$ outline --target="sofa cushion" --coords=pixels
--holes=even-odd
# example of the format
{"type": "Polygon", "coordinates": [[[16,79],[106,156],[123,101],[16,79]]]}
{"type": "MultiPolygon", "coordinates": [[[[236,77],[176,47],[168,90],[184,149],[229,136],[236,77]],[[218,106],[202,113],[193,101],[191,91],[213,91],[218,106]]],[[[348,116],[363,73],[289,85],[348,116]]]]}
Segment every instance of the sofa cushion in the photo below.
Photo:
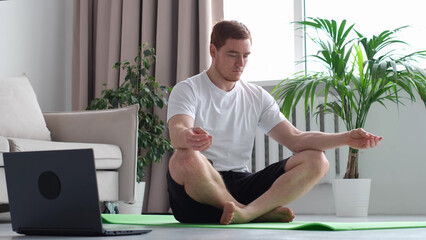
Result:
{"type": "MultiPolygon", "coordinates": [[[[81,143],[45,141],[27,139],[9,138],[10,150],[11,152],[32,151],[52,150],[73,149],[92,148],[94,152],[95,163],[96,169],[100,170],[113,169],[117,169],[121,166],[122,162],[122,156],[120,148],[118,146],[109,144],[81,143]]],[[[1,167],[3,165],[2,159],[0,160],[1,167]]]]}
{"type": "Polygon", "coordinates": [[[34,139],[43,140],[51,140],[49,129],[48,130],[35,94],[33,89],[29,81],[25,75],[19,76],[21,77],[0,78],[0,136],[9,137],[34,139]]]}

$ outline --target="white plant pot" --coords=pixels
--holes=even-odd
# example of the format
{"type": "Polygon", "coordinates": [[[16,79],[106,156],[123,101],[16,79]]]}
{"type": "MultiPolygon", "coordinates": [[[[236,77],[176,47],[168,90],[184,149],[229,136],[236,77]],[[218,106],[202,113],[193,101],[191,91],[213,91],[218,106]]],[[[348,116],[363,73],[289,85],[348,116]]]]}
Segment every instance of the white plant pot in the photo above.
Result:
{"type": "Polygon", "coordinates": [[[364,217],[368,216],[369,201],[370,195],[371,183],[371,179],[334,179],[332,183],[335,202],[336,212],[337,217],[364,217]]]}
{"type": "Polygon", "coordinates": [[[135,214],[140,215],[142,212],[143,202],[145,187],[145,182],[141,182],[139,183],[135,183],[137,184],[136,188],[136,192],[135,203],[131,204],[120,202],[119,203],[118,209],[120,214],[135,214]]]}

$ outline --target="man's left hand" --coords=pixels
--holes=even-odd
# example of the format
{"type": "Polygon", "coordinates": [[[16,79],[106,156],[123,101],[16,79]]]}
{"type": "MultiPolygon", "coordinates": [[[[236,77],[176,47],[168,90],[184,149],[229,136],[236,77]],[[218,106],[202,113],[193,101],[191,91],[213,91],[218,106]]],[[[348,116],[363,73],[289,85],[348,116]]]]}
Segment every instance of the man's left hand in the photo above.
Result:
{"type": "Polygon", "coordinates": [[[354,129],[350,131],[349,132],[348,140],[348,145],[353,148],[358,149],[366,149],[376,147],[380,142],[383,138],[383,137],[376,136],[372,134],[367,132],[363,129],[361,128],[357,128],[359,129],[354,129]]]}

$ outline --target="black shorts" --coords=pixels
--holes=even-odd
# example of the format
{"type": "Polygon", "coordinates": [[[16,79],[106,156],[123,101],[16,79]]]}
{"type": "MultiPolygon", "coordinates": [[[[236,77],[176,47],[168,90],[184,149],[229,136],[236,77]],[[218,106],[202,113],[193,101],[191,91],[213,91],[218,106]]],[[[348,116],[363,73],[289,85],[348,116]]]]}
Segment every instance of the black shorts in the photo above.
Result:
{"type": "MultiPolygon", "coordinates": [[[[261,195],[268,190],[278,177],[285,173],[284,167],[288,159],[288,158],[270,165],[264,169],[256,173],[224,171],[220,173],[229,192],[236,200],[242,204],[247,205],[256,199],[261,195]]],[[[179,222],[186,223],[218,223],[222,215],[222,210],[212,206],[200,203],[192,199],[186,192],[183,186],[175,182],[171,177],[169,171],[167,174],[167,179],[169,198],[171,208],[175,217],[179,222]]]]}

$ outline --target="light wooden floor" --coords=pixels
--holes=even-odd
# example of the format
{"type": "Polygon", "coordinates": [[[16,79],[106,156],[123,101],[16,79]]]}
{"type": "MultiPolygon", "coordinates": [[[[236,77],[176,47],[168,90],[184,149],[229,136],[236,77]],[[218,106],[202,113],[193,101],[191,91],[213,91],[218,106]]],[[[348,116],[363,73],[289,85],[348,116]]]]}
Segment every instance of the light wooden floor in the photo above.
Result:
{"type": "MultiPolygon", "coordinates": [[[[141,239],[152,240],[183,239],[196,240],[207,239],[215,240],[219,239],[223,240],[230,239],[242,240],[259,239],[271,240],[280,239],[301,239],[305,240],[320,239],[351,239],[355,240],[364,239],[372,239],[376,240],[383,239],[391,240],[412,239],[426,239],[426,228],[422,229],[407,229],[385,230],[340,231],[309,231],[287,230],[257,230],[247,229],[243,230],[239,229],[212,229],[190,228],[176,228],[152,227],[153,231],[147,234],[143,235],[116,237],[113,239],[141,239]]],[[[389,221],[426,221],[426,216],[370,216],[366,218],[338,218],[334,216],[306,215],[298,215],[295,220],[298,221],[312,221],[335,222],[345,222],[352,221],[356,222],[365,221],[374,221],[378,222],[389,221]]],[[[61,237],[30,237],[19,235],[13,232],[11,228],[11,224],[4,221],[0,223],[0,239],[24,239],[28,238],[35,239],[61,239],[61,237]]],[[[76,237],[75,239],[95,239],[92,237],[76,237]]],[[[99,239],[112,239],[109,237],[99,237],[99,239]]]]}

